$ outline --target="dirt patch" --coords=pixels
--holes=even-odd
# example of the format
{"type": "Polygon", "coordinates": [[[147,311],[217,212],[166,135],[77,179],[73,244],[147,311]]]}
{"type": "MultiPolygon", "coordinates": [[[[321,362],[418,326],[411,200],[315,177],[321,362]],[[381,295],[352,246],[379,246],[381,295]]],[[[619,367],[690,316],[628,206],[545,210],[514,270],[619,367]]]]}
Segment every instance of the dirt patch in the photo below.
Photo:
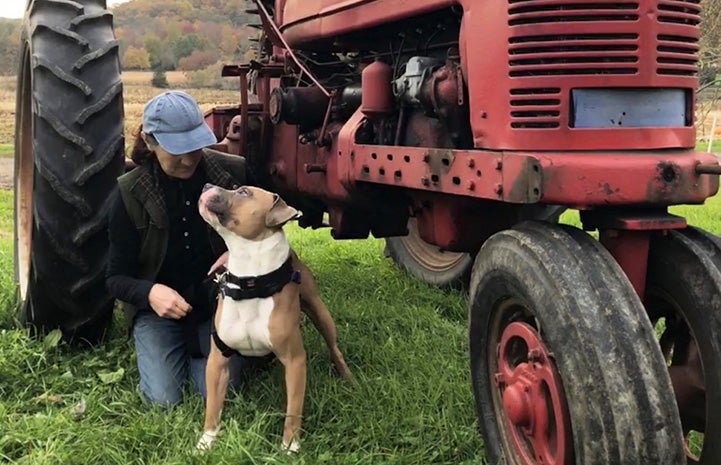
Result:
{"type": "Polygon", "coordinates": [[[14,185],[14,158],[0,158],[0,190],[12,190],[14,185]]]}

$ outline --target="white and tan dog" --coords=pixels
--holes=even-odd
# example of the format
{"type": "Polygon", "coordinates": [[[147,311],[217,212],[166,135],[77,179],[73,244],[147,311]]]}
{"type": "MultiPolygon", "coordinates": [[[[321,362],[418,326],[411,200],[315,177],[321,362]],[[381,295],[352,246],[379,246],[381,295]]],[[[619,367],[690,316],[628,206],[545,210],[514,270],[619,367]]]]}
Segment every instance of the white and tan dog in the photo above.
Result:
{"type": "Polygon", "coordinates": [[[199,213],[223,238],[228,248],[227,274],[225,278],[221,277],[221,294],[214,320],[215,331],[206,368],[207,399],[203,434],[196,446],[200,449],[208,449],[218,433],[221,412],[229,381],[228,358],[222,354],[229,348],[246,356],[263,356],[273,352],[285,368],[287,403],[282,442],[284,450],[298,451],[306,381],[306,355],[302,340],[300,327],[301,299],[308,305],[302,308],[320,332],[328,347],[331,359],[338,373],[345,378],[353,378],[337,345],[335,324],[321,298],[309,269],[293,253],[282,229],[284,224],[300,216],[299,212],[285,203],[278,195],[259,188],[244,186],[232,191],[207,184],[199,200],[199,213]]]}

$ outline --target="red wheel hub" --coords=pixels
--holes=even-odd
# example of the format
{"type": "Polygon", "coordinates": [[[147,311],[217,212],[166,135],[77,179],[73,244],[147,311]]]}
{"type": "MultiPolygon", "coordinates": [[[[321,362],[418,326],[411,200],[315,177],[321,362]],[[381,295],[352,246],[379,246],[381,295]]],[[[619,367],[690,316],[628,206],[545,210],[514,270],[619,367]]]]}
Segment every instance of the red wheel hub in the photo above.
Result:
{"type": "Polygon", "coordinates": [[[572,444],[564,392],[554,364],[536,330],[526,323],[512,322],[504,329],[498,351],[498,371],[495,375],[495,382],[500,391],[508,439],[523,465],[565,465],[571,463],[572,444]]]}

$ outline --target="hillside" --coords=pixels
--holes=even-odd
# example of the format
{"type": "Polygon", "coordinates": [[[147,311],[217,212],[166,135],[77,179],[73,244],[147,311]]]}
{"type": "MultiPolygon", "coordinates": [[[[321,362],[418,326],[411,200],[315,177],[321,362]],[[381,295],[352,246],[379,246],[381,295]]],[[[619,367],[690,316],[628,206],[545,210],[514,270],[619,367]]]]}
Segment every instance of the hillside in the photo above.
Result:
{"type": "Polygon", "coordinates": [[[250,47],[249,37],[257,35],[257,31],[246,24],[259,22],[259,17],[245,12],[253,6],[252,1],[244,0],[133,0],[114,7],[116,35],[121,42],[121,55],[125,69],[139,69],[194,70],[206,67],[220,60],[227,62],[241,60],[250,47]]]}
{"type": "MultiPolygon", "coordinates": [[[[205,68],[219,61],[228,62],[242,61],[251,44],[248,38],[257,36],[257,31],[247,23],[260,23],[258,16],[245,12],[254,6],[251,0],[132,0],[112,8],[116,34],[121,44],[121,58],[125,69],[135,69],[196,70],[205,68]]],[[[17,72],[21,19],[0,19],[0,75],[11,75],[17,72]]]]}

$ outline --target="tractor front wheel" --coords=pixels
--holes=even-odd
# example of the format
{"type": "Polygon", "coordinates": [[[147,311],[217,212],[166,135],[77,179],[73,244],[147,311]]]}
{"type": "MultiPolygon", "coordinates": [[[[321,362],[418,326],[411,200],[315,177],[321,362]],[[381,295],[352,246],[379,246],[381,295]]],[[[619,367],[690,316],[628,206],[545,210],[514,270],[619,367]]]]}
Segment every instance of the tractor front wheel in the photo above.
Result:
{"type": "Polygon", "coordinates": [[[472,272],[469,301],[470,324],[469,335],[472,380],[478,419],[490,463],[533,465],[682,464],[684,459],[681,428],[668,373],[651,325],[637,296],[619,266],[602,246],[578,229],[536,222],[526,222],[490,237],[477,255],[472,272]]]}
{"type": "Polygon", "coordinates": [[[648,314],[656,326],[662,351],[666,358],[684,432],[687,439],[686,451],[689,463],[708,465],[721,463],[721,416],[718,409],[721,404],[721,240],[703,231],[693,228],[680,231],[671,231],[664,235],[656,235],[651,239],[645,301],[648,314]]]}

